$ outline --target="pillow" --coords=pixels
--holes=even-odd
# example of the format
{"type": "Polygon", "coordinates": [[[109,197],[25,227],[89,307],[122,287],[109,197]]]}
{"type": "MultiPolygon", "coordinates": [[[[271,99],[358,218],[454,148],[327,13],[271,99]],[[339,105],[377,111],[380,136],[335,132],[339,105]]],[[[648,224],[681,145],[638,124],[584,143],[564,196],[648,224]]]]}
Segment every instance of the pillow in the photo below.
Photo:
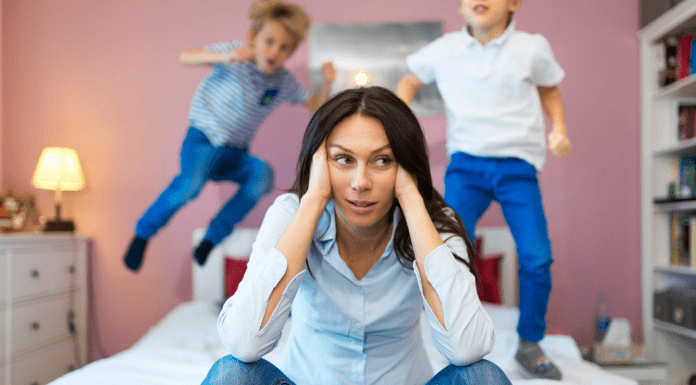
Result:
{"type": "Polygon", "coordinates": [[[228,298],[235,293],[237,288],[243,277],[247,266],[248,258],[236,257],[228,257],[225,258],[225,290],[226,298],[228,298]]]}
{"type": "Polygon", "coordinates": [[[476,244],[475,270],[477,274],[477,292],[481,301],[491,303],[498,304],[502,303],[500,292],[500,262],[502,258],[502,254],[489,255],[485,256],[482,255],[482,247],[483,239],[477,236],[476,244]]]}

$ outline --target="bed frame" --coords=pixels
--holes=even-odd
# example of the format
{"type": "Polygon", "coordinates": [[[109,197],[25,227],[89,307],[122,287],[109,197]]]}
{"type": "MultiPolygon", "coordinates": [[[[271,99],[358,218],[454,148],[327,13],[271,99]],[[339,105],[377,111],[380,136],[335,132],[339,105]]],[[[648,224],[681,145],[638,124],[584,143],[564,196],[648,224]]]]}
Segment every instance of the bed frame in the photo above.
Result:
{"type": "MultiPolygon", "coordinates": [[[[220,304],[225,300],[224,287],[224,257],[231,256],[241,259],[247,259],[251,252],[251,248],[256,236],[258,229],[252,228],[239,228],[221,242],[211,253],[205,266],[200,267],[197,263],[193,262],[193,300],[209,300],[214,297],[220,304]]],[[[482,256],[501,254],[502,258],[500,266],[501,295],[502,305],[516,306],[518,302],[517,258],[515,245],[512,235],[507,227],[483,227],[477,230],[476,235],[483,238],[482,256]]],[[[205,233],[205,229],[200,228],[193,231],[192,240],[194,247],[201,241],[205,233]]]]}

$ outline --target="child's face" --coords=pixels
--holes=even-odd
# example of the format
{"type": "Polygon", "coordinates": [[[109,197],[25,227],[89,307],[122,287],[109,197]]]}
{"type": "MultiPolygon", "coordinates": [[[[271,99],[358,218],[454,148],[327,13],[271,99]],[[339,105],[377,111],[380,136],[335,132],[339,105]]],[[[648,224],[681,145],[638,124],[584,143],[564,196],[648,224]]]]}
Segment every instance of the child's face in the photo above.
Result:
{"type": "Polygon", "coordinates": [[[482,33],[496,38],[503,34],[507,26],[510,13],[518,10],[521,4],[521,0],[461,0],[460,5],[460,11],[467,20],[474,33],[482,33]]]}
{"type": "Polygon", "coordinates": [[[280,22],[273,20],[268,20],[255,36],[251,37],[250,42],[254,50],[255,58],[254,60],[260,71],[266,74],[270,74],[281,68],[285,61],[290,57],[294,50],[296,43],[294,38],[280,22]]]}

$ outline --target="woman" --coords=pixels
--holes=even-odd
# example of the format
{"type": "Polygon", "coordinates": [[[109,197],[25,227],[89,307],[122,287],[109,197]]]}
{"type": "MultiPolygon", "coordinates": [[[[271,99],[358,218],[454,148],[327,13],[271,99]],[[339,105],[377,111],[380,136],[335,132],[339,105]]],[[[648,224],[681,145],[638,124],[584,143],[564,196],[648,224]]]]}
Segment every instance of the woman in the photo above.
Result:
{"type": "Polygon", "coordinates": [[[493,347],[493,323],[482,307],[476,293],[471,243],[460,221],[432,185],[424,136],[416,119],[407,105],[385,88],[373,87],[343,91],[329,100],[314,115],[304,135],[293,192],[279,196],[267,212],[253,248],[246,273],[235,295],[225,302],[218,323],[219,336],[231,353],[214,364],[203,384],[422,384],[511,383],[497,366],[482,359],[493,347]],[[434,377],[420,335],[420,313],[424,307],[436,348],[452,363],[434,377]],[[280,369],[260,358],[275,347],[292,308],[293,322],[280,369]]]}

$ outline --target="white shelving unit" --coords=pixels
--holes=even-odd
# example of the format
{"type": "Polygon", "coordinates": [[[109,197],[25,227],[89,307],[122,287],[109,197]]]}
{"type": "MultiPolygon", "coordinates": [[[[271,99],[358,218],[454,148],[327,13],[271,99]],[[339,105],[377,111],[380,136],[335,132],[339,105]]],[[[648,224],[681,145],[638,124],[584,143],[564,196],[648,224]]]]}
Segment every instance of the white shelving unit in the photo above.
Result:
{"type": "Polygon", "coordinates": [[[696,212],[696,201],[685,201],[670,203],[655,203],[655,199],[662,199],[668,197],[669,171],[675,160],[684,155],[696,155],[696,139],[678,141],[678,105],[682,102],[696,102],[696,74],[664,87],[659,88],[658,59],[655,47],[667,37],[696,31],[696,0],[687,0],[680,3],[643,28],[639,33],[641,53],[641,207],[643,322],[645,343],[655,359],[668,362],[669,384],[686,384],[690,375],[696,371],[696,331],[653,319],[653,294],[663,289],[673,287],[696,288],[696,268],[670,265],[669,217],[672,212],[696,212]]]}

